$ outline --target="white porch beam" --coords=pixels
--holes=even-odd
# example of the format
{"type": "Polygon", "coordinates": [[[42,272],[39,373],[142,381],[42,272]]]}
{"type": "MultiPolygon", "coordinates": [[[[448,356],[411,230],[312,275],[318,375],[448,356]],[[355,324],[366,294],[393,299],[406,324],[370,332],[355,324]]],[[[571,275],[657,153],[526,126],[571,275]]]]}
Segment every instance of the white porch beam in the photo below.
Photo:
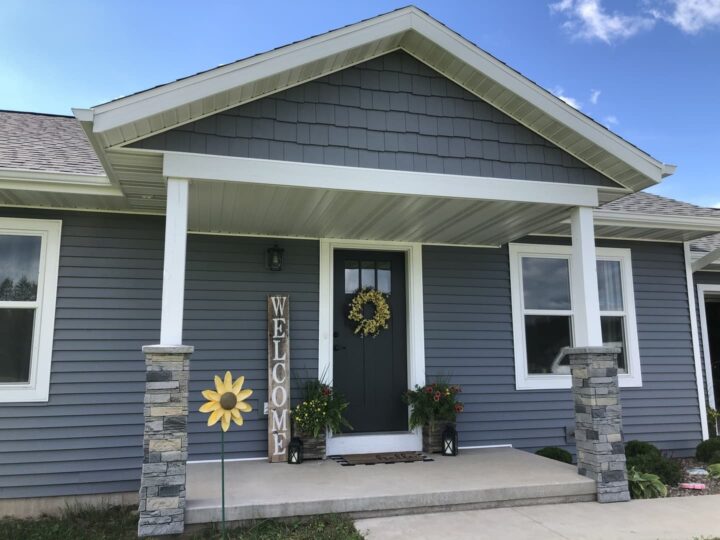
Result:
{"type": "Polygon", "coordinates": [[[598,187],[592,186],[546,182],[379,169],[212,155],[164,152],[163,175],[167,177],[184,177],[196,180],[217,181],[376,193],[467,199],[594,207],[598,205],[598,187]]]}
{"type": "Polygon", "coordinates": [[[571,276],[571,285],[574,313],[575,347],[603,346],[602,339],[599,300],[593,218],[593,209],[586,207],[578,207],[573,210],[571,216],[572,253],[571,276]]]}
{"type": "Polygon", "coordinates": [[[696,272],[717,261],[720,257],[720,246],[711,251],[692,263],[692,271],[696,272]]]}
{"type": "Polygon", "coordinates": [[[168,177],[163,278],[160,345],[173,346],[182,345],[182,339],[184,304],[186,250],[188,214],[188,203],[189,181],[185,179],[168,177]]]}

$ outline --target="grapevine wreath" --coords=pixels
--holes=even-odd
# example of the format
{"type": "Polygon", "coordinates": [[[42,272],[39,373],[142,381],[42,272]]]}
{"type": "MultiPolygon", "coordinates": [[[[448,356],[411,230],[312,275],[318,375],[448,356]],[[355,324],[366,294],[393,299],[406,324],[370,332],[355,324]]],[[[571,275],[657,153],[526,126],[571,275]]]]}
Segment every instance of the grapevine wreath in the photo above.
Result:
{"type": "Polygon", "coordinates": [[[364,337],[376,337],[382,329],[387,329],[389,320],[391,316],[390,308],[384,294],[373,288],[365,288],[358,291],[349,305],[350,309],[347,319],[358,323],[354,331],[355,334],[360,334],[364,337]],[[366,318],[364,315],[364,306],[369,303],[373,304],[375,308],[375,312],[373,318],[366,318]]]}

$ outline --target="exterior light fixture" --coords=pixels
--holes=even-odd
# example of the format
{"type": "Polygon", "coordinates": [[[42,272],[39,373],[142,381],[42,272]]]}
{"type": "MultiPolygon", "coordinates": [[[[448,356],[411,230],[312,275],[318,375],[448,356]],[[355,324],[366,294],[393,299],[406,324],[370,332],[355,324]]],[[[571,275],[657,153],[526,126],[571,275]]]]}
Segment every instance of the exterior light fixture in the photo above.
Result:
{"type": "Polygon", "coordinates": [[[267,250],[267,266],[269,270],[274,271],[280,271],[282,270],[284,250],[276,244],[267,250]]]}
{"type": "Polygon", "coordinates": [[[293,437],[290,442],[288,446],[288,464],[299,464],[303,463],[304,458],[303,453],[303,444],[301,440],[297,437],[293,437]]]}
{"type": "Polygon", "coordinates": [[[457,456],[458,452],[458,435],[456,429],[451,425],[447,425],[442,434],[442,452],[441,452],[443,456],[457,456]]]}

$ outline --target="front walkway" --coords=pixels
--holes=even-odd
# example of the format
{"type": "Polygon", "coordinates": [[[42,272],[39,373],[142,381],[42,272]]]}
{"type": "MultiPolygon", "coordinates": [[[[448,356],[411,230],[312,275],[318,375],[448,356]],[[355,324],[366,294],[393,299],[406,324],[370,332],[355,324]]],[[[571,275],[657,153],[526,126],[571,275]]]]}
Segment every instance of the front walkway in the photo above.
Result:
{"type": "Polygon", "coordinates": [[[720,495],[661,499],[608,504],[580,503],[496,509],[369,519],[356,521],[356,528],[370,540],[396,540],[410,538],[417,540],[448,538],[460,540],[569,540],[688,540],[720,537],[720,495]]]}
{"type": "MultiPolygon", "coordinates": [[[[229,521],[333,513],[347,513],[359,517],[458,509],[462,510],[502,506],[594,500],[596,487],[594,481],[578,475],[575,467],[510,448],[463,451],[456,457],[433,456],[433,462],[342,466],[332,460],[309,462],[300,465],[272,464],[262,461],[231,462],[226,464],[226,516],[229,521]]],[[[186,523],[204,523],[220,520],[220,463],[215,463],[188,463],[186,523]]]]}

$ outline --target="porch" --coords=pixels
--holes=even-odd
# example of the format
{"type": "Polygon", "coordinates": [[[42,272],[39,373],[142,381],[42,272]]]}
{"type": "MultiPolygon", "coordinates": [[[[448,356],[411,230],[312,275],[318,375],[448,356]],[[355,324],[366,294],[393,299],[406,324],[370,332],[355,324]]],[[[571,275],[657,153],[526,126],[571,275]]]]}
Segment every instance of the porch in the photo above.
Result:
{"type": "MultiPolygon", "coordinates": [[[[343,466],[331,460],[306,462],[299,466],[284,464],[270,464],[264,461],[238,461],[226,463],[226,520],[233,521],[337,513],[349,514],[355,517],[408,514],[421,512],[459,510],[596,500],[596,481],[577,474],[576,467],[508,447],[462,451],[457,457],[431,456],[434,461],[377,465],[343,466]]],[[[220,481],[220,463],[189,463],[187,473],[187,500],[185,520],[188,524],[213,522],[221,520],[220,481]]]]}

